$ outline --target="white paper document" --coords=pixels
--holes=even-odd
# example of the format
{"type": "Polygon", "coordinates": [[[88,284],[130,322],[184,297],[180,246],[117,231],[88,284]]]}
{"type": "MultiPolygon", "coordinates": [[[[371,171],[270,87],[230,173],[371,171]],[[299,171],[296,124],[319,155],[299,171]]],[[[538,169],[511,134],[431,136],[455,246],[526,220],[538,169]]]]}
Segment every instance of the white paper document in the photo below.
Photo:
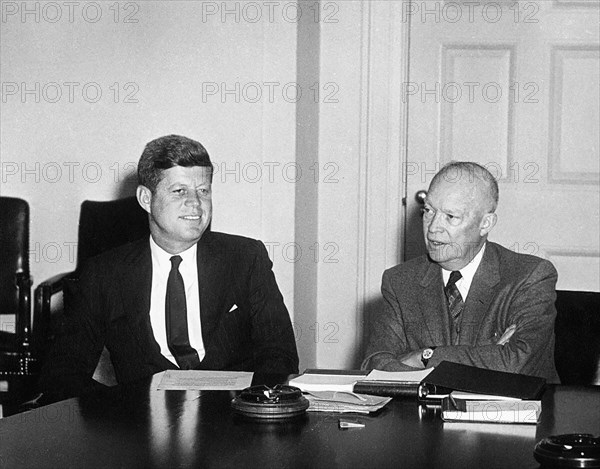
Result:
{"type": "Polygon", "coordinates": [[[498,395],[491,395],[475,393],[459,391],[452,391],[451,393],[452,397],[456,399],[471,400],[498,400],[515,401],[519,401],[523,399],[513,397],[504,396],[498,395]]]}
{"type": "Polygon", "coordinates": [[[253,378],[253,372],[220,371],[198,370],[166,370],[157,388],[159,390],[242,390],[250,386],[253,378]]]}
{"type": "Polygon", "coordinates": [[[476,438],[478,433],[501,435],[523,438],[535,439],[537,427],[534,425],[525,425],[518,423],[509,423],[500,425],[496,423],[483,423],[456,421],[450,422],[443,422],[443,429],[444,433],[454,431],[464,433],[465,438],[476,438]]]}
{"type": "Polygon", "coordinates": [[[352,392],[353,388],[357,381],[364,378],[364,376],[352,374],[353,375],[337,374],[317,374],[305,373],[290,380],[289,385],[297,387],[304,392],[317,391],[343,391],[352,392]]]}
{"type": "Polygon", "coordinates": [[[350,392],[327,391],[323,392],[311,392],[304,395],[310,401],[309,412],[327,412],[350,413],[369,413],[377,411],[391,401],[391,397],[386,397],[356,394],[350,392]]]}
{"type": "Polygon", "coordinates": [[[411,371],[392,372],[377,370],[373,370],[364,378],[361,379],[364,381],[393,381],[411,383],[420,383],[428,374],[432,372],[434,368],[429,368],[427,369],[411,371]]]}

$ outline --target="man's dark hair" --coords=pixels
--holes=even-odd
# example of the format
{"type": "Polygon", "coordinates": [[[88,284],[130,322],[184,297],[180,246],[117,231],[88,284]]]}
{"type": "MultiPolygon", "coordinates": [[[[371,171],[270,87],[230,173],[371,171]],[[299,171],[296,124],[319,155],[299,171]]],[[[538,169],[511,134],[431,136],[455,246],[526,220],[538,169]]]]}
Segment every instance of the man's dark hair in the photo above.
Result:
{"type": "Polygon", "coordinates": [[[447,182],[457,182],[466,177],[471,182],[476,179],[483,182],[486,188],[486,194],[491,204],[489,212],[495,212],[499,199],[499,191],[498,184],[494,176],[483,166],[475,162],[451,161],[443,166],[437,174],[433,178],[430,185],[432,188],[441,178],[447,182]]]}
{"type": "Polygon", "coordinates": [[[175,135],[168,135],[151,141],[146,145],[138,163],[138,183],[150,189],[153,193],[161,179],[162,171],[175,166],[190,167],[196,166],[209,167],[212,175],[213,167],[208,153],[202,144],[196,141],[183,136],[175,135]]]}

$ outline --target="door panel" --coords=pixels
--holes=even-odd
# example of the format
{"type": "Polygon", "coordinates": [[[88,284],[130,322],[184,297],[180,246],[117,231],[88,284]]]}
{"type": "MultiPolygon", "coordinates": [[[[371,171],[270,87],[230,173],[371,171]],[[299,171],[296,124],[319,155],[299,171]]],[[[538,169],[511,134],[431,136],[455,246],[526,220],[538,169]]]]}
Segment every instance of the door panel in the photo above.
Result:
{"type": "Polygon", "coordinates": [[[489,239],[519,252],[529,253],[550,259],[559,271],[558,289],[600,291],[599,152],[599,88],[600,52],[598,26],[598,2],[560,0],[533,2],[461,2],[427,1],[406,3],[403,13],[410,26],[409,82],[403,83],[403,99],[408,100],[408,140],[407,159],[404,163],[405,191],[405,260],[423,252],[419,204],[415,197],[417,191],[427,188],[433,176],[444,163],[453,160],[475,161],[485,166],[498,178],[500,187],[499,220],[489,239]]]}

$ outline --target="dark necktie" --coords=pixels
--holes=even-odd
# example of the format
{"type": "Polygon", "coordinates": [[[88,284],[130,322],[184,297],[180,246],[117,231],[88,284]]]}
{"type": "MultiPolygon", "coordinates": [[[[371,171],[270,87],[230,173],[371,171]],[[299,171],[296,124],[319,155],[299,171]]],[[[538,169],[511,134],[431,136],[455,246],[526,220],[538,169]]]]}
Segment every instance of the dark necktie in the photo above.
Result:
{"type": "Polygon", "coordinates": [[[459,271],[452,271],[447,284],[444,290],[448,303],[448,307],[452,320],[453,335],[454,339],[453,343],[457,343],[460,330],[460,315],[464,305],[462,297],[455,283],[463,277],[459,271]]]}
{"type": "Polygon", "coordinates": [[[190,346],[187,324],[187,312],[184,283],[178,268],[182,260],[181,256],[174,256],[170,259],[172,266],[169,275],[167,285],[165,311],[167,339],[167,344],[177,363],[181,369],[194,369],[199,367],[200,363],[197,351],[190,346]]]}

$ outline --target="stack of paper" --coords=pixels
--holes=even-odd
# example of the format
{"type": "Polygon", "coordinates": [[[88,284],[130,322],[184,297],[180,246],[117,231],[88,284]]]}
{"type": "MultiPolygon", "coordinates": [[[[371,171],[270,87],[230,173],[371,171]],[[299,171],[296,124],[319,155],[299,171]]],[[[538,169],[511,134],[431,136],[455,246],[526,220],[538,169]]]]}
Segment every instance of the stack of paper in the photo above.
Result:
{"type": "Polygon", "coordinates": [[[250,386],[252,381],[253,376],[253,372],[224,371],[202,370],[168,370],[164,372],[156,390],[242,390],[250,386]]]}
{"type": "Polygon", "coordinates": [[[419,383],[432,372],[434,368],[421,369],[423,370],[408,371],[394,372],[384,371],[373,369],[364,379],[364,381],[396,382],[413,383],[419,383]]]}
{"type": "Polygon", "coordinates": [[[307,369],[303,374],[290,380],[289,384],[302,390],[310,403],[308,411],[345,412],[369,413],[377,411],[387,404],[392,399],[388,397],[381,397],[361,394],[354,392],[358,382],[367,379],[368,371],[336,370],[327,370],[307,369]]]}
{"type": "Polygon", "coordinates": [[[487,423],[455,421],[443,422],[443,427],[444,433],[456,432],[463,433],[470,438],[477,434],[490,434],[498,436],[509,436],[512,438],[519,438],[535,440],[537,428],[533,425],[507,424],[499,425],[495,423],[487,423]]]}
{"type": "Polygon", "coordinates": [[[348,413],[369,413],[374,412],[384,407],[392,398],[384,397],[354,394],[350,392],[336,391],[326,391],[318,392],[314,391],[309,393],[305,393],[305,397],[309,400],[310,404],[308,411],[318,411],[348,413]]]}
{"type": "Polygon", "coordinates": [[[446,398],[442,399],[442,419],[449,422],[460,421],[491,423],[516,423],[535,424],[539,422],[541,410],[541,400],[525,400],[509,397],[475,394],[454,391],[446,398]]]}
{"type": "Polygon", "coordinates": [[[289,381],[289,385],[297,387],[303,392],[322,391],[343,391],[352,392],[357,381],[365,378],[367,371],[326,370],[307,369],[303,374],[289,381]]]}
{"type": "Polygon", "coordinates": [[[342,391],[381,396],[416,396],[419,384],[434,368],[405,372],[389,372],[374,370],[370,372],[364,371],[330,370],[307,370],[301,375],[289,381],[289,385],[297,387],[304,392],[321,391],[342,391]]]}

